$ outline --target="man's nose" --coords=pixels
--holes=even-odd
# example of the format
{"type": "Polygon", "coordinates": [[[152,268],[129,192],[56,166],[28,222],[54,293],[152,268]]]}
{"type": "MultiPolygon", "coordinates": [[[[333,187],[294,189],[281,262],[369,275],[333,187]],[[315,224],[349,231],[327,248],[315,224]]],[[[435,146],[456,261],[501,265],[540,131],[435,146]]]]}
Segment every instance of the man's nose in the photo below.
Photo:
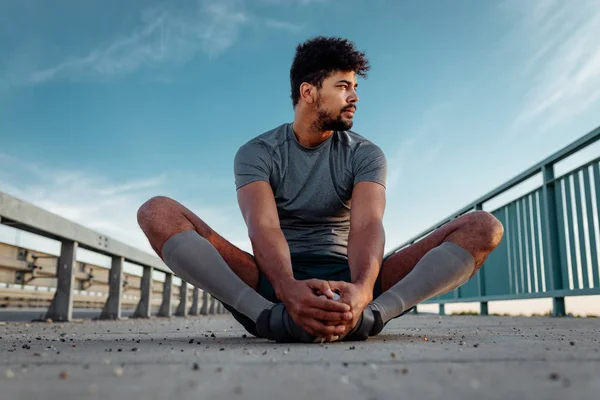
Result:
{"type": "Polygon", "coordinates": [[[350,103],[354,103],[358,102],[359,98],[359,97],[356,91],[354,90],[352,90],[349,96],[348,100],[350,103]]]}

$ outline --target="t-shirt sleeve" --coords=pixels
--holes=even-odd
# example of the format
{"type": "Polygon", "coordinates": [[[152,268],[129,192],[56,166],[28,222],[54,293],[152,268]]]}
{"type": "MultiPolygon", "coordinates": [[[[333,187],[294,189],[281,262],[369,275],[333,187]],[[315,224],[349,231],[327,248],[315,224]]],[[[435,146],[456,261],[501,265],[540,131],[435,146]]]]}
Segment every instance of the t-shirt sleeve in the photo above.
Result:
{"type": "Polygon", "coordinates": [[[369,142],[363,143],[355,150],[353,160],[354,185],[362,181],[370,181],[378,183],[385,187],[386,186],[387,172],[387,161],[385,155],[379,146],[369,142]]]}
{"type": "Polygon", "coordinates": [[[265,147],[262,143],[253,141],[245,144],[238,149],[234,159],[234,171],[236,190],[243,186],[255,181],[263,181],[270,182],[271,169],[271,156],[265,147]]]}

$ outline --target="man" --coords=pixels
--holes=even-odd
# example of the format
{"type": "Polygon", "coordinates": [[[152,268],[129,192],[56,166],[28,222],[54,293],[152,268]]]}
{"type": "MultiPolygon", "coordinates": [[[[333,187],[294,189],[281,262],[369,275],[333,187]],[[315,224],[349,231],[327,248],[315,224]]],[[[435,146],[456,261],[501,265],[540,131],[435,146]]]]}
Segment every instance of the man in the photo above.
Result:
{"type": "Polygon", "coordinates": [[[225,305],[250,333],[277,341],[362,340],[379,333],[388,321],[403,314],[422,301],[454,289],[471,278],[503,236],[503,225],[488,212],[475,211],[455,219],[416,243],[383,260],[386,159],[379,147],[351,130],[358,101],[357,76],[365,77],[370,67],[364,53],[357,51],[350,41],[339,38],[317,37],[299,45],[290,71],[291,93],[295,114],[293,123],[286,123],[250,140],[237,151],[234,164],[238,202],[247,226],[254,253],[250,255],[232,245],[184,206],[166,197],[153,197],[140,208],[137,219],[153,248],[171,269],[183,279],[209,292],[225,305]]]}

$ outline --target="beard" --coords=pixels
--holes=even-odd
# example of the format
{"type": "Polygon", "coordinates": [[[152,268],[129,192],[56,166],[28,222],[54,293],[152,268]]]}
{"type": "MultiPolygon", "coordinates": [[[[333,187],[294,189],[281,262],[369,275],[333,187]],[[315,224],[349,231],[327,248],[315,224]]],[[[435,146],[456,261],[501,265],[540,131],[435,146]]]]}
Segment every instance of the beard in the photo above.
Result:
{"type": "MultiPolygon", "coordinates": [[[[353,125],[353,120],[342,120],[342,113],[346,110],[342,109],[337,115],[332,115],[328,112],[321,108],[321,103],[320,98],[317,98],[316,104],[317,112],[317,118],[315,122],[316,127],[317,127],[321,130],[345,131],[351,129],[353,125]]],[[[356,108],[356,105],[351,107],[356,108]]]]}

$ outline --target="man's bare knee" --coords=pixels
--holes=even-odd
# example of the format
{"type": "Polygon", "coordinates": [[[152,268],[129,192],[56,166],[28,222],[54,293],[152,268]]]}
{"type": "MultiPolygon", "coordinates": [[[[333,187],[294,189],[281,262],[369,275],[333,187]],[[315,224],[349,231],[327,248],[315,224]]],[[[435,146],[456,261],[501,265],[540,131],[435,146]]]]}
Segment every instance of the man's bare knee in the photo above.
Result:
{"type": "Polygon", "coordinates": [[[474,227],[481,242],[483,248],[482,250],[492,251],[498,246],[504,234],[504,228],[502,223],[492,214],[485,211],[479,210],[472,213],[476,220],[474,227]]]}
{"type": "Polygon", "coordinates": [[[154,220],[160,218],[167,216],[173,212],[174,205],[179,204],[174,200],[165,196],[155,196],[146,201],[145,203],[140,206],[137,212],[137,219],[138,223],[142,229],[154,220]]]}
{"type": "Polygon", "coordinates": [[[184,208],[181,204],[170,198],[165,196],[155,196],[147,201],[138,209],[137,216],[138,224],[148,239],[151,245],[158,254],[166,241],[173,236],[186,230],[191,230],[195,229],[193,224],[186,218],[183,212],[184,208]]]}

